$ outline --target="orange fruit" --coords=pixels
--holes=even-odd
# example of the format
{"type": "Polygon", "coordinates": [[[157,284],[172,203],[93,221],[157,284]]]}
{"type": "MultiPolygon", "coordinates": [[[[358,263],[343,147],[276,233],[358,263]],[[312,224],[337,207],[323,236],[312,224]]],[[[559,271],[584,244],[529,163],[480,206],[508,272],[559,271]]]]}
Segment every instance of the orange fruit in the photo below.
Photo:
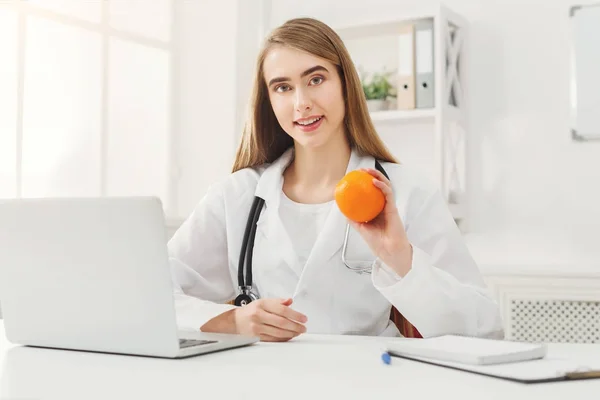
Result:
{"type": "Polygon", "coordinates": [[[373,184],[374,177],[365,171],[356,170],[348,173],[337,183],[335,190],[335,200],[341,212],[349,219],[356,222],[369,222],[381,213],[385,205],[385,196],[381,190],[373,184]]]}

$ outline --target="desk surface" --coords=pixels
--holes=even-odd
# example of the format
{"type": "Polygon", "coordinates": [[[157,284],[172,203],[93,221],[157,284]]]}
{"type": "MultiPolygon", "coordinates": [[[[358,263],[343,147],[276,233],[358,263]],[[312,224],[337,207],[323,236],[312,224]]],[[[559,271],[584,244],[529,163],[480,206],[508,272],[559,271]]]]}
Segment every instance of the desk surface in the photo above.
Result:
{"type": "MultiPolygon", "coordinates": [[[[304,335],[288,343],[260,343],[247,347],[180,360],[171,360],[14,346],[5,339],[3,325],[0,320],[0,400],[17,399],[145,399],[233,398],[282,399],[358,398],[365,399],[401,398],[488,399],[575,399],[595,398],[600,392],[600,380],[552,383],[528,385],[481,376],[401,359],[393,359],[391,365],[382,364],[380,357],[381,338],[338,336],[304,335]]],[[[554,344],[549,347],[550,355],[557,356],[567,355],[583,362],[600,359],[600,346],[554,344]]]]}

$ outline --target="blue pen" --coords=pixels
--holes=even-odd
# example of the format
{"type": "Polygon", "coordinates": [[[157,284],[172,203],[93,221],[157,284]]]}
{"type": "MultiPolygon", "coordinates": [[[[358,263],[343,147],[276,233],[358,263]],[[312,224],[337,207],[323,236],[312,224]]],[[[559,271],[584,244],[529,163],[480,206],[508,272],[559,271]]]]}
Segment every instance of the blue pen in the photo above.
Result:
{"type": "Polygon", "coordinates": [[[388,352],[384,352],[381,357],[383,362],[388,365],[391,363],[391,356],[388,352]]]}

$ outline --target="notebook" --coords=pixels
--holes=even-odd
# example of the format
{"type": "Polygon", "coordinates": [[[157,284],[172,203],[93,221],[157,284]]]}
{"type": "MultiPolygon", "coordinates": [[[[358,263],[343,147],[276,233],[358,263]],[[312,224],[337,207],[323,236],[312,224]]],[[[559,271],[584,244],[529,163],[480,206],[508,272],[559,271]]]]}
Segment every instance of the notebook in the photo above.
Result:
{"type": "Polygon", "coordinates": [[[526,384],[586,379],[600,379],[600,360],[592,364],[588,363],[583,364],[567,358],[547,357],[547,346],[543,344],[535,344],[498,340],[462,337],[458,336],[442,336],[437,338],[415,339],[404,339],[386,344],[387,351],[390,356],[397,357],[462,371],[526,384]]]}
{"type": "Polygon", "coordinates": [[[388,343],[388,353],[392,355],[421,357],[435,360],[474,365],[487,365],[531,360],[546,357],[547,349],[545,344],[515,342],[511,341],[447,335],[438,337],[419,339],[405,339],[388,343]]]}

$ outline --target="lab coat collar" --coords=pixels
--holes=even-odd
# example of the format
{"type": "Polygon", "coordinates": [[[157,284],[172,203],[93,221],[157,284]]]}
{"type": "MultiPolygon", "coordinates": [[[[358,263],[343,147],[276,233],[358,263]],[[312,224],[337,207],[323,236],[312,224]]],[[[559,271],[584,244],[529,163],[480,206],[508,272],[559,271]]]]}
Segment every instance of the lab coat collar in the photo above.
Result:
{"type": "MultiPolygon", "coordinates": [[[[281,256],[303,281],[311,274],[312,266],[323,266],[341,247],[343,243],[347,221],[335,203],[332,206],[323,228],[305,265],[299,265],[297,256],[291,240],[284,227],[278,214],[283,184],[283,173],[294,157],[294,149],[290,148],[263,171],[256,188],[255,195],[265,200],[265,206],[257,227],[265,237],[277,240],[277,245],[272,247],[279,250],[281,256]]],[[[374,157],[360,155],[356,150],[352,150],[346,171],[346,173],[359,168],[374,168],[374,157]]]]}
{"type": "Polygon", "coordinates": [[[283,183],[283,173],[293,159],[294,153],[293,146],[287,150],[278,158],[264,170],[260,178],[255,191],[255,195],[262,198],[267,202],[273,204],[274,201],[279,201],[279,196],[281,192],[283,183]]]}

